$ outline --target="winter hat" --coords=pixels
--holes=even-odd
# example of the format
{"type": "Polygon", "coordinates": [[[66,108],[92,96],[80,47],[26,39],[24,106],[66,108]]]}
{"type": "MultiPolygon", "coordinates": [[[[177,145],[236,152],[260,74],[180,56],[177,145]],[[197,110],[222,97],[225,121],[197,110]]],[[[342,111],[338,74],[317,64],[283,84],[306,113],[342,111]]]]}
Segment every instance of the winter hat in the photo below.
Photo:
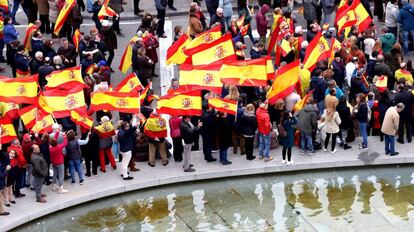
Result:
{"type": "Polygon", "coordinates": [[[98,67],[107,66],[107,64],[105,60],[100,60],[102,61],[99,61],[97,65],[98,67]]]}

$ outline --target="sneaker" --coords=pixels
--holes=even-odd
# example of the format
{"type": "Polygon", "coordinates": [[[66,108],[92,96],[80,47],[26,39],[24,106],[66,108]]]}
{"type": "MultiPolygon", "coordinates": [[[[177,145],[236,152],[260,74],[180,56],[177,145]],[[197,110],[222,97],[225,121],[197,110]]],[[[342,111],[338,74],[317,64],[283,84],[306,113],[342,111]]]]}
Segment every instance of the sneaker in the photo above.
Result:
{"type": "Polygon", "coordinates": [[[58,189],[58,185],[54,184],[52,186],[52,191],[57,191],[58,189]]]}
{"type": "Polygon", "coordinates": [[[336,153],[336,149],[335,149],[331,151],[331,155],[332,154],[336,153]]]}
{"type": "Polygon", "coordinates": [[[301,153],[301,155],[305,155],[306,154],[306,150],[302,150],[301,153]]]}
{"type": "Polygon", "coordinates": [[[72,180],[71,185],[74,186],[76,182],[74,180],[73,182],[72,180]]]}
{"type": "Polygon", "coordinates": [[[184,172],[193,172],[196,170],[194,169],[190,167],[191,168],[184,169],[184,172]]]}
{"type": "Polygon", "coordinates": [[[327,152],[327,149],[325,148],[322,150],[325,152],[327,152]]]}
{"type": "Polygon", "coordinates": [[[294,161],[287,161],[286,165],[287,163],[287,166],[289,166],[294,164],[294,161]]]}
{"type": "Polygon", "coordinates": [[[176,11],[178,11],[176,10],[178,9],[173,6],[172,6],[168,8],[171,10],[176,11]]]}
{"type": "Polygon", "coordinates": [[[223,161],[224,162],[221,164],[225,165],[229,165],[233,163],[229,161],[223,161]]]}
{"type": "Polygon", "coordinates": [[[351,149],[353,147],[351,146],[350,146],[347,144],[344,145],[344,150],[351,149]]]}
{"type": "Polygon", "coordinates": [[[288,162],[286,160],[282,160],[282,164],[286,164],[288,162]]]}
{"type": "Polygon", "coordinates": [[[11,214],[8,212],[2,212],[4,213],[0,213],[0,216],[6,216],[11,214]]]}
{"type": "Polygon", "coordinates": [[[68,190],[64,189],[63,186],[60,186],[58,190],[59,195],[60,194],[63,194],[68,193],[68,190]]]}
{"type": "Polygon", "coordinates": [[[367,150],[369,148],[367,146],[363,146],[362,145],[361,150],[367,150]]]}
{"type": "Polygon", "coordinates": [[[265,162],[269,162],[269,161],[273,160],[273,157],[269,156],[271,157],[265,159],[265,162]]]}
{"type": "Polygon", "coordinates": [[[265,157],[264,156],[259,155],[259,159],[261,160],[265,157]]]}
{"type": "Polygon", "coordinates": [[[84,179],[80,180],[80,185],[83,185],[84,184],[84,180],[82,180],[84,179]]]}
{"type": "Polygon", "coordinates": [[[122,179],[125,180],[132,180],[134,178],[132,176],[128,176],[128,177],[122,179]]]}
{"type": "Polygon", "coordinates": [[[392,152],[391,151],[390,156],[394,156],[399,155],[399,152],[392,152]]]}
{"type": "Polygon", "coordinates": [[[43,198],[39,198],[41,199],[37,199],[36,202],[42,203],[46,203],[47,201],[43,198]]]}

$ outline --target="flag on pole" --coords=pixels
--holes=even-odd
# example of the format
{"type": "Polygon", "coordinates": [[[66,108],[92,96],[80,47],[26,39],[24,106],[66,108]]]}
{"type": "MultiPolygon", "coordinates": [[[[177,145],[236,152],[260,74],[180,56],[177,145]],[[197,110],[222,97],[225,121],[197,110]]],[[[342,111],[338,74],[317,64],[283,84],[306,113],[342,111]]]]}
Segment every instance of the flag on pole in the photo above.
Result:
{"type": "Polygon", "coordinates": [[[49,133],[53,131],[52,126],[55,122],[53,116],[50,114],[44,114],[40,113],[39,117],[36,121],[34,125],[31,129],[32,132],[41,134],[44,133],[49,133]]]}
{"type": "Polygon", "coordinates": [[[208,105],[213,108],[220,112],[227,113],[227,114],[236,115],[237,111],[237,101],[233,100],[218,98],[209,98],[208,101],[208,105]]]}
{"type": "Polygon", "coordinates": [[[357,20],[356,24],[357,24],[359,29],[359,33],[365,32],[366,27],[367,29],[372,21],[372,20],[367,11],[360,1],[361,0],[354,0],[349,8],[354,9],[355,15],[356,20],[357,20]]]}
{"type": "Polygon", "coordinates": [[[174,64],[182,64],[187,60],[188,56],[184,53],[183,49],[190,43],[190,38],[185,34],[184,34],[168,48],[166,58],[167,59],[166,63],[167,65],[174,64]]]}
{"type": "Polygon", "coordinates": [[[20,107],[19,104],[14,103],[12,102],[8,103],[4,102],[0,102],[0,114],[1,114],[3,118],[7,118],[11,120],[12,121],[20,116],[18,112],[20,107]]]}
{"type": "Polygon", "coordinates": [[[305,56],[303,64],[304,68],[308,69],[309,71],[313,71],[313,70],[316,66],[317,61],[323,60],[329,58],[331,53],[330,52],[329,45],[327,41],[322,35],[320,31],[319,31],[306,49],[305,56]]]}
{"type": "Polygon", "coordinates": [[[123,54],[121,58],[120,64],[118,68],[121,72],[125,74],[131,66],[132,64],[132,48],[135,44],[136,40],[138,40],[138,36],[134,36],[129,42],[126,48],[125,49],[123,54]]]}
{"type": "Polygon", "coordinates": [[[239,29],[241,29],[244,25],[245,18],[245,14],[243,14],[243,15],[239,17],[236,21],[236,24],[239,29]]]}
{"type": "Polygon", "coordinates": [[[95,92],[91,94],[91,102],[90,109],[94,111],[103,110],[112,110],[121,112],[126,113],[139,113],[140,105],[139,99],[138,95],[133,93],[115,92],[95,92]]]}
{"type": "Polygon", "coordinates": [[[38,108],[34,105],[29,105],[31,106],[27,106],[19,110],[19,112],[20,118],[25,126],[25,127],[29,129],[33,127],[37,120],[39,111],[38,112],[38,108]]]}
{"type": "Polygon", "coordinates": [[[32,104],[36,101],[38,89],[38,87],[35,76],[24,78],[9,78],[5,77],[0,79],[0,101],[5,102],[13,102],[19,104],[32,104]]]}
{"type": "Polygon", "coordinates": [[[222,83],[219,75],[221,66],[220,64],[197,65],[199,66],[184,64],[180,66],[179,75],[180,73],[179,79],[180,87],[185,87],[185,88],[194,90],[201,89],[209,90],[220,94],[222,89],[223,83],[222,83]]]}
{"type": "Polygon", "coordinates": [[[92,128],[94,120],[85,113],[81,112],[78,112],[74,110],[72,111],[71,112],[71,120],[75,123],[79,125],[85,129],[91,130],[90,129],[92,128]]]}
{"type": "Polygon", "coordinates": [[[125,92],[130,93],[134,92],[134,93],[144,89],[140,81],[134,71],[132,73],[125,77],[123,81],[121,81],[118,85],[114,90],[114,91],[119,92],[125,92]]]}
{"type": "Polygon", "coordinates": [[[299,70],[300,60],[297,60],[284,66],[278,70],[276,74],[276,78],[273,83],[267,94],[266,98],[268,99],[270,104],[274,104],[277,100],[282,99],[292,93],[295,89],[296,85],[299,80],[299,70]]]}
{"type": "Polygon", "coordinates": [[[191,57],[193,65],[200,65],[209,64],[214,62],[218,62],[223,63],[221,62],[236,60],[235,50],[234,49],[231,34],[227,34],[209,44],[203,44],[198,46],[192,50],[194,52],[191,57]]]}
{"type": "Polygon", "coordinates": [[[80,29],[76,29],[74,33],[72,38],[73,42],[73,44],[77,52],[78,52],[79,45],[81,38],[81,34],[79,30],[80,29]]]}
{"type": "Polygon", "coordinates": [[[105,17],[110,17],[119,15],[112,9],[112,8],[108,6],[109,0],[105,0],[99,12],[98,13],[98,19],[101,20],[105,19],[105,17]]]}
{"type": "Polygon", "coordinates": [[[46,76],[47,84],[45,87],[47,91],[48,90],[57,88],[58,89],[65,89],[67,90],[75,88],[80,86],[84,88],[90,88],[84,83],[81,72],[81,66],[76,66],[78,67],[74,67],[61,70],[54,71],[48,75],[46,76]]]}
{"type": "Polygon", "coordinates": [[[222,37],[221,29],[221,25],[218,25],[200,34],[188,43],[183,50],[186,55],[192,55],[196,51],[199,46],[207,45],[212,43],[222,37]]]}
{"type": "Polygon", "coordinates": [[[307,103],[309,98],[312,96],[313,92],[313,90],[311,91],[304,96],[306,97],[304,97],[299,101],[295,104],[293,109],[296,113],[297,112],[303,109],[306,104],[307,103]]]}
{"type": "Polygon", "coordinates": [[[283,20],[283,15],[273,14],[273,20],[274,20],[272,25],[270,35],[268,40],[267,47],[268,55],[272,51],[275,46],[277,39],[279,35],[280,29],[280,25],[283,20]]]}
{"type": "Polygon", "coordinates": [[[14,127],[12,123],[9,119],[3,119],[1,120],[0,121],[0,143],[3,144],[9,143],[15,138],[17,138],[17,135],[14,127]]]}
{"type": "Polygon", "coordinates": [[[157,104],[157,113],[162,114],[168,114],[173,116],[184,115],[201,115],[202,103],[201,92],[197,90],[195,91],[191,91],[186,93],[170,94],[165,95],[158,99],[157,104]]]}
{"type": "Polygon", "coordinates": [[[59,33],[64,24],[65,23],[68,16],[72,9],[75,5],[76,4],[76,0],[66,0],[61,10],[60,11],[56,20],[55,27],[53,32],[55,35],[59,35],[59,33]]]}
{"type": "Polygon", "coordinates": [[[86,113],[86,107],[83,90],[82,86],[78,86],[74,88],[69,90],[55,89],[44,91],[39,94],[38,101],[38,106],[42,111],[46,113],[53,114],[56,118],[69,117],[71,110],[77,110],[82,112],[85,111],[86,113]]]}
{"type": "Polygon", "coordinates": [[[24,40],[23,44],[24,46],[27,51],[32,51],[32,48],[31,43],[33,34],[38,28],[35,24],[31,23],[30,22],[26,29],[24,40]]]}
{"type": "Polygon", "coordinates": [[[249,60],[245,60],[235,61],[223,64],[220,70],[219,74],[222,82],[229,85],[248,86],[266,86],[268,78],[267,65],[267,61],[266,57],[262,57],[264,58],[249,60]]]}

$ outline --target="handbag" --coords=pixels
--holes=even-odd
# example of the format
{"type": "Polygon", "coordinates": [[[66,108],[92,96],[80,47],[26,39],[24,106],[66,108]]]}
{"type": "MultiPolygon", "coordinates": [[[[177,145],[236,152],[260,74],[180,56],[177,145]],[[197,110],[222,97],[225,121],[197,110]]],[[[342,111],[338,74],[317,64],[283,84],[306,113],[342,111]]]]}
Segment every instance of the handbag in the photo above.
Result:
{"type": "Polygon", "coordinates": [[[287,133],[285,129],[282,124],[279,124],[278,127],[278,132],[280,137],[283,137],[281,138],[287,137],[287,133]]]}

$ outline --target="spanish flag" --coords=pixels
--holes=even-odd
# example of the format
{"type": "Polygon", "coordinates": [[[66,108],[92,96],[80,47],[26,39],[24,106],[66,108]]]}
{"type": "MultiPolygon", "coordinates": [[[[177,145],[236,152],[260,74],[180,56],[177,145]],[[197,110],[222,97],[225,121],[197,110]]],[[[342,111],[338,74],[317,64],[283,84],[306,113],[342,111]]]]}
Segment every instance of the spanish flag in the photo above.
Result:
{"type": "Polygon", "coordinates": [[[301,94],[300,92],[301,97],[303,97],[305,96],[307,91],[309,90],[310,86],[311,76],[311,72],[308,70],[304,68],[301,68],[300,71],[300,82],[301,94]]]}
{"type": "Polygon", "coordinates": [[[101,20],[105,19],[105,17],[110,17],[119,15],[113,10],[113,9],[108,6],[109,0],[105,0],[105,1],[102,6],[99,12],[98,13],[98,19],[101,20]]]}
{"type": "Polygon", "coordinates": [[[199,46],[208,45],[222,37],[221,30],[221,25],[218,25],[198,35],[197,37],[190,41],[184,49],[184,53],[189,56],[193,54],[197,49],[199,46]]]}
{"type": "Polygon", "coordinates": [[[3,119],[1,120],[0,121],[0,143],[3,144],[9,143],[15,138],[17,138],[17,135],[15,129],[13,125],[9,119],[3,119]]]}
{"type": "Polygon", "coordinates": [[[221,94],[223,83],[222,83],[219,75],[221,66],[221,64],[217,64],[201,65],[197,66],[193,65],[184,64],[180,66],[179,74],[180,75],[179,79],[180,87],[185,87],[192,90],[203,89],[212,91],[221,94]]]}
{"type": "Polygon", "coordinates": [[[218,98],[212,98],[208,99],[208,105],[213,108],[220,112],[226,113],[228,114],[235,115],[237,112],[237,101],[233,100],[218,98]]]}
{"type": "MultiPolygon", "coordinates": [[[[341,16],[340,14],[338,17],[338,21],[336,21],[338,35],[341,35],[343,31],[347,28],[351,27],[357,23],[355,12],[352,10],[348,10],[350,11],[344,11],[341,16]]],[[[348,36],[345,32],[345,38],[348,36]]]]}
{"type": "Polygon", "coordinates": [[[81,74],[81,70],[80,66],[76,66],[78,67],[69,68],[62,70],[54,71],[50,74],[46,76],[46,80],[48,81],[46,87],[45,85],[46,90],[55,89],[55,88],[68,90],[80,86],[84,88],[89,88],[84,82],[81,74]]]}
{"type": "Polygon", "coordinates": [[[331,54],[330,51],[329,45],[327,41],[322,35],[320,31],[319,31],[306,49],[304,61],[303,63],[305,68],[311,71],[316,67],[316,63],[321,60],[323,60],[329,58],[331,54]]]}
{"type": "Polygon", "coordinates": [[[199,65],[210,64],[214,62],[219,62],[221,63],[227,61],[231,61],[236,60],[236,57],[233,45],[231,34],[227,34],[209,44],[204,44],[200,45],[193,49],[193,53],[191,57],[193,65],[199,65]]]}
{"type": "Polygon", "coordinates": [[[284,98],[290,94],[295,90],[296,85],[299,80],[299,67],[301,61],[297,60],[284,66],[278,70],[276,74],[276,78],[273,83],[267,94],[266,98],[267,98],[270,104],[275,104],[276,101],[284,98]]]}
{"type": "Polygon", "coordinates": [[[152,139],[159,138],[163,138],[167,137],[167,126],[166,120],[158,115],[151,114],[149,118],[147,119],[145,124],[144,127],[144,134],[148,137],[152,139]]]}
{"type": "Polygon", "coordinates": [[[72,38],[74,46],[77,52],[78,52],[79,44],[79,43],[81,39],[81,34],[79,30],[80,29],[76,29],[74,33],[72,38]]]}
{"type": "Polygon", "coordinates": [[[250,24],[248,24],[244,26],[240,29],[241,36],[243,36],[247,35],[248,31],[250,27],[250,24]]]}
{"type": "Polygon", "coordinates": [[[59,33],[65,22],[68,16],[72,9],[75,5],[76,4],[76,0],[66,0],[61,10],[60,11],[56,20],[55,27],[53,32],[55,35],[59,35],[59,33]]]}
{"type": "Polygon", "coordinates": [[[32,132],[41,134],[44,133],[48,133],[52,132],[52,126],[55,122],[53,116],[50,114],[46,114],[44,115],[40,115],[38,119],[35,123],[31,130],[32,132]]]}
{"type": "Polygon", "coordinates": [[[84,113],[78,112],[74,110],[72,111],[71,112],[71,120],[75,123],[79,125],[85,129],[91,129],[93,125],[93,119],[89,117],[86,113],[84,113]]]}
{"type": "Polygon", "coordinates": [[[374,83],[377,88],[379,92],[383,92],[386,88],[387,90],[387,84],[388,80],[387,76],[382,75],[380,76],[376,79],[375,83],[374,83]]]}
{"type": "Polygon", "coordinates": [[[245,17],[244,13],[243,15],[239,17],[236,21],[236,24],[239,29],[241,29],[244,25],[245,17]]]}
{"type": "Polygon", "coordinates": [[[108,138],[116,134],[113,126],[111,122],[104,122],[99,125],[94,127],[95,131],[97,132],[99,137],[102,138],[108,138]]]}
{"type": "Polygon", "coordinates": [[[166,63],[167,65],[174,64],[182,64],[187,60],[188,56],[184,53],[183,49],[190,43],[190,38],[185,34],[184,34],[168,48],[166,58],[167,59],[166,63]]]}
{"type": "Polygon", "coordinates": [[[83,90],[82,86],[78,86],[74,88],[69,90],[54,89],[41,92],[38,99],[38,105],[41,110],[46,113],[52,114],[57,118],[70,117],[70,110],[86,111],[86,107],[83,90]]]}
{"type": "Polygon", "coordinates": [[[361,0],[354,0],[348,10],[353,9],[355,13],[355,17],[357,21],[356,24],[357,26],[358,24],[359,32],[360,33],[364,32],[366,28],[368,28],[372,20],[367,11],[360,1],[361,0]]]}
{"type": "Polygon", "coordinates": [[[220,77],[222,82],[229,85],[248,86],[266,86],[268,78],[267,65],[267,61],[265,57],[264,58],[249,60],[234,61],[232,62],[223,64],[220,70],[220,77]]]}
{"type": "Polygon", "coordinates": [[[5,102],[13,102],[19,104],[31,104],[35,103],[38,93],[38,87],[35,76],[24,78],[0,78],[0,101],[5,102]]]}
{"type": "Polygon", "coordinates": [[[125,113],[139,113],[140,105],[139,99],[137,94],[120,92],[95,92],[91,94],[91,102],[90,109],[94,111],[103,110],[113,110],[125,113]]]}
{"type": "Polygon", "coordinates": [[[98,66],[94,63],[92,64],[87,67],[85,72],[87,73],[85,74],[93,74],[95,71],[96,70],[98,69],[98,66]]]}
{"type": "Polygon", "coordinates": [[[342,45],[336,38],[332,38],[331,43],[331,52],[329,60],[329,64],[330,63],[333,61],[335,54],[335,53],[340,51],[342,47],[342,45]]]}
{"type": "Polygon", "coordinates": [[[162,96],[157,102],[157,113],[162,114],[168,114],[172,116],[193,115],[201,115],[202,103],[201,92],[197,90],[196,91],[186,92],[188,93],[169,94],[162,96]]]}
{"type": "Polygon", "coordinates": [[[269,55],[265,57],[266,61],[267,74],[267,78],[268,80],[272,80],[274,78],[275,72],[273,63],[271,58],[269,55]]]}
{"type": "Polygon", "coordinates": [[[283,57],[285,57],[287,55],[293,50],[291,44],[290,46],[290,42],[284,39],[282,39],[279,45],[279,47],[281,51],[283,57]]]}
{"type": "Polygon", "coordinates": [[[30,74],[29,70],[25,71],[21,70],[17,68],[16,73],[16,78],[26,78],[30,76],[30,74]]]}
{"type": "Polygon", "coordinates": [[[273,14],[273,20],[274,20],[272,25],[270,35],[268,40],[267,47],[268,55],[272,51],[275,46],[277,39],[279,35],[280,29],[280,25],[283,20],[283,16],[281,15],[279,15],[273,14]]]}
{"type": "Polygon", "coordinates": [[[38,29],[36,25],[31,23],[27,26],[25,35],[23,45],[24,45],[26,50],[28,51],[32,51],[32,47],[31,44],[33,33],[38,29]]]}
{"type": "Polygon", "coordinates": [[[9,13],[8,5],[8,1],[6,0],[0,0],[0,9],[2,9],[4,13],[9,13]]]}
{"type": "Polygon", "coordinates": [[[125,74],[131,66],[132,64],[132,48],[138,38],[137,36],[134,36],[129,42],[121,58],[120,64],[118,68],[121,72],[125,74]]]}
{"type": "Polygon", "coordinates": [[[122,80],[114,90],[115,91],[119,92],[134,93],[139,91],[143,89],[143,87],[140,81],[135,73],[134,72],[125,77],[123,81],[122,80]]]}
{"type": "Polygon", "coordinates": [[[152,84],[152,82],[150,82],[145,88],[140,94],[138,98],[139,98],[139,101],[140,105],[144,104],[144,101],[147,96],[148,93],[151,88],[152,84]]]}
{"type": "Polygon", "coordinates": [[[8,103],[4,102],[0,102],[0,114],[1,114],[3,118],[7,118],[11,120],[12,121],[20,116],[18,112],[20,107],[19,104],[14,103],[12,102],[8,103]]]}
{"type": "Polygon", "coordinates": [[[413,84],[413,79],[412,74],[408,71],[403,69],[399,69],[395,71],[395,77],[397,81],[401,79],[402,78],[404,78],[408,84],[412,86],[413,84]]]}
{"type": "Polygon", "coordinates": [[[38,114],[39,112],[37,107],[33,105],[31,105],[19,110],[20,119],[21,119],[26,128],[32,128],[36,122],[38,117],[38,114]]]}
{"type": "Polygon", "coordinates": [[[311,91],[304,96],[306,97],[304,97],[294,105],[293,111],[297,112],[303,109],[307,102],[310,96],[311,97],[313,94],[313,90],[311,91]]]}
{"type": "Polygon", "coordinates": [[[343,13],[349,6],[348,4],[348,0],[340,0],[340,1],[337,8],[335,19],[334,21],[335,25],[336,25],[336,24],[339,19],[339,18],[343,13]]]}

